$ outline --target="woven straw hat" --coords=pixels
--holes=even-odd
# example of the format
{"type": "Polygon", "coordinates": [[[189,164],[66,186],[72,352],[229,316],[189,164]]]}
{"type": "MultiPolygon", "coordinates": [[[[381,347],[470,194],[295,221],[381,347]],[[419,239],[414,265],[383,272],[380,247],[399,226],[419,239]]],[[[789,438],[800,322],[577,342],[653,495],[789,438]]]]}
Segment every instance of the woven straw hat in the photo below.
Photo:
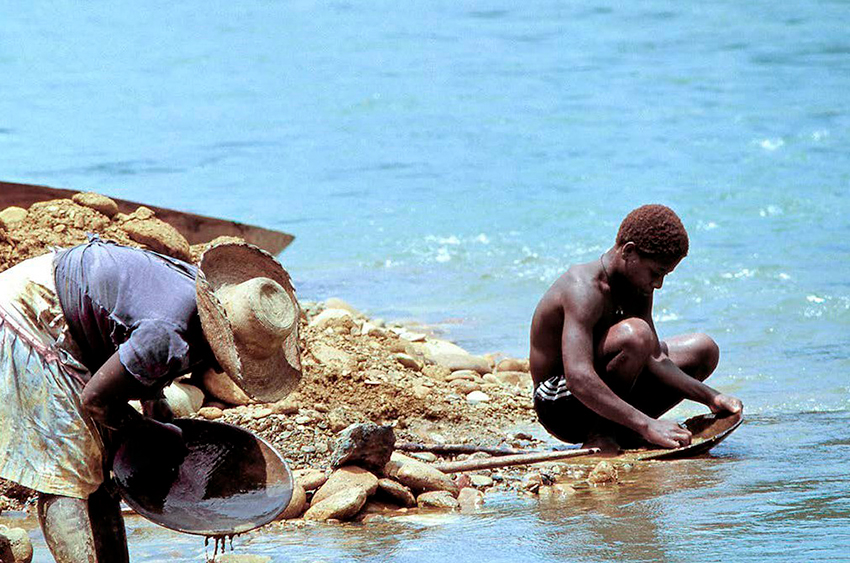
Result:
{"type": "Polygon", "coordinates": [[[248,243],[230,242],[212,246],[202,255],[196,280],[196,291],[199,314],[205,336],[219,364],[238,387],[253,399],[265,402],[279,401],[296,388],[301,378],[300,350],[298,344],[298,325],[300,310],[288,273],[270,254],[248,243]]]}

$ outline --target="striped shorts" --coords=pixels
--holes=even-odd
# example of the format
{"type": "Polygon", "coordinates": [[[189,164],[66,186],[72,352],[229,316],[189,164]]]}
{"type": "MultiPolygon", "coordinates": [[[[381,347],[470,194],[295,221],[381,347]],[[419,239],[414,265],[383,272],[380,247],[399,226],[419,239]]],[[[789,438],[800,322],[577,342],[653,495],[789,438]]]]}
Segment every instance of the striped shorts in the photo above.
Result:
{"type": "Polygon", "coordinates": [[[536,388],[534,394],[534,406],[540,423],[551,435],[565,442],[581,444],[587,440],[589,431],[603,421],[601,417],[588,408],[570,392],[562,375],[556,375],[540,383],[536,388]]]}

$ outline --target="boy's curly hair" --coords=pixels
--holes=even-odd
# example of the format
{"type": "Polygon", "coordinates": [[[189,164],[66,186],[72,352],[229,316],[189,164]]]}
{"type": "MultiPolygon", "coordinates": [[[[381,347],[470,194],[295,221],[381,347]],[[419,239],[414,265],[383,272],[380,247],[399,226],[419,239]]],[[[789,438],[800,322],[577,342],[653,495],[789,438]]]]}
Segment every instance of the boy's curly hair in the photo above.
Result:
{"type": "Polygon", "coordinates": [[[659,259],[681,259],[687,255],[689,248],[689,241],[687,233],[680,219],[672,209],[663,205],[655,204],[640,206],[628,214],[622,222],[617,235],[616,243],[619,247],[628,242],[633,242],[640,253],[659,259]]]}

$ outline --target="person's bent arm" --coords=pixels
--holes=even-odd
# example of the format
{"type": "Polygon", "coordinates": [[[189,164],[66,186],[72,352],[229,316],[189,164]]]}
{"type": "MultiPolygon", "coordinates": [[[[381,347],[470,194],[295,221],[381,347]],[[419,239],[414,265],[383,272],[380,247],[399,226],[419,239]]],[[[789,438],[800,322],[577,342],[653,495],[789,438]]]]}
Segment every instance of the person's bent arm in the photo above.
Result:
{"type": "Polygon", "coordinates": [[[634,430],[650,443],[672,448],[690,444],[691,433],[670,421],[653,419],[632,406],[615,394],[595,370],[593,359],[593,327],[600,317],[602,305],[599,299],[568,296],[564,301],[564,325],[562,337],[562,352],[565,376],[568,388],[583,404],[601,416],[634,430]]]}

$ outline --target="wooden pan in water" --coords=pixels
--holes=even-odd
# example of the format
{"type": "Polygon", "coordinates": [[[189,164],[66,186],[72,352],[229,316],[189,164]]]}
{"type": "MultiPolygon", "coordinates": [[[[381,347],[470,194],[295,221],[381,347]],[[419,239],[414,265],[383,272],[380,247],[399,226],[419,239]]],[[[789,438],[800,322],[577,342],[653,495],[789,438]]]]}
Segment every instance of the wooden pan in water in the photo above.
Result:
{"type": "Polygon", "coordinates": [[[743,422],[743,412],[733,413],[724,412],[696,416],[686,420],[682,425],[692,433],[692,441],[690,445],[679,448],[667,450],[656,450],[640,455],[640,460],[668,460],[688,458],[706,453],[722,441],[743,422]]]}
{"type": "Polygon", "coordinates": [[[113,476],[122,497],[136,512],[157,524],[177,531],[208,536],[220,536],[242,533],[269,523],[285,509],[292,497],[293,477],[288,466],[274,448],[247,430],[228,424],[196,419],[178,419],[173,422],[181,429],[188,452],[178,466],[164,462],[161,451],[143,436],[130,437],[117,448],[113,463],[113,476]]]}

